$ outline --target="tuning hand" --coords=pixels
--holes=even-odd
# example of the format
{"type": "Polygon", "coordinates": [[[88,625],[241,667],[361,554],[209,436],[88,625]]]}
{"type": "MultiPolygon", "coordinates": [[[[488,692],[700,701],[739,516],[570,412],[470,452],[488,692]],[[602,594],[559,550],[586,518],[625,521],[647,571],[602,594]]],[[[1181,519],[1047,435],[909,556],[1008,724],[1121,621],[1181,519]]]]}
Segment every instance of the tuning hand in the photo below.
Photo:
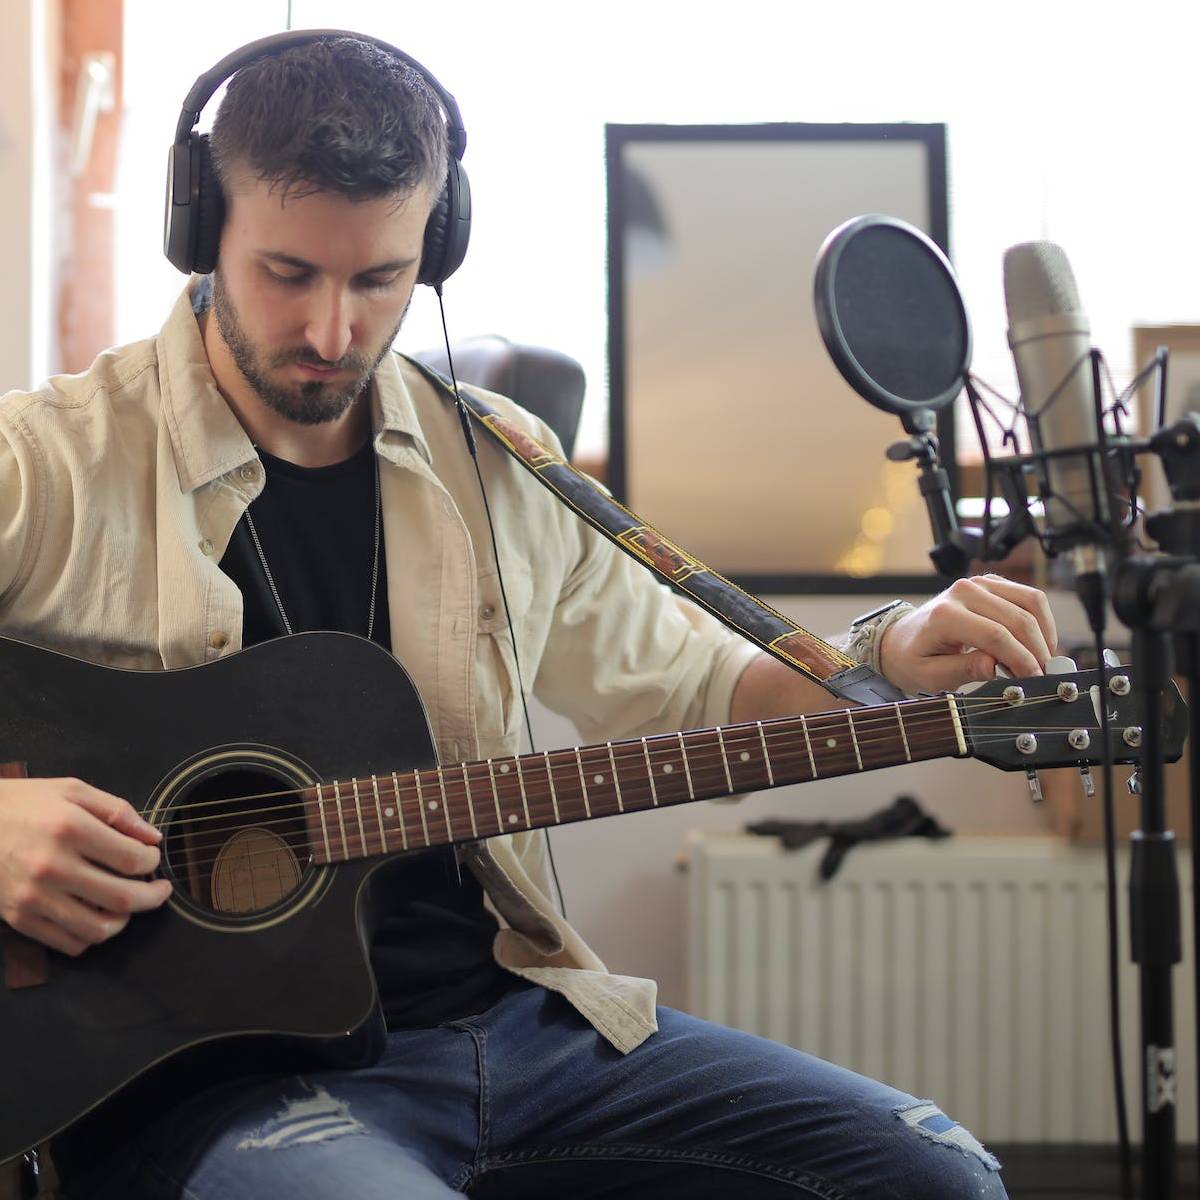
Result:
{"type": "Polygon", "coordinates": [[[966,682],[992,679],[998,664],[1017,677],[1041,675],[1054,652],[1058,637],[1047,599],[1041,591],[991,574],[957,580],[945,591],[890,625],[884,632],[880,648],[881,674],[906,692],[953,690],[966,682]]]}
{"type": "Polygon", "coordinates": [[[158,869],[160,835],[128,802],[73,779],[21,779],[0,781],[0,918],[15,930],[72,957],[118,933],[127,924],[132,913],[159,907],[171,894],[171,885],[164,879],[148,881],[138,878],[158,869]]]}

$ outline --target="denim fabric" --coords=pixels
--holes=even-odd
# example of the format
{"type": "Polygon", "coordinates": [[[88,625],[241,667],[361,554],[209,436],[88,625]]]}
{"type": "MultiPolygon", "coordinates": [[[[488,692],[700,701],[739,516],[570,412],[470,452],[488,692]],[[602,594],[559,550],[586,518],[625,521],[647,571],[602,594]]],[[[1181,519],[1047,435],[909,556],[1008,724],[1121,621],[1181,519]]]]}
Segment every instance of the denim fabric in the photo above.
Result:
{"type": "Polygon", "coordinates": [[[997,1163],[972,1136],[929,1103],[781,1045],[662,1008],[659,1032],[626,1056],[616,1051],[559,996],[520,982],[487,1013],[433,1029],[392,1032],[381,1062],[361,1072],[327,1071],[222,1086],[191,1098],[136,1134],[64,1191],[71,1200],[298,1200],[420,1200],[460,1195],[585,1200],[607,1197],[814,1197],[823,1200],[1004,1198],[997,1163]]]}

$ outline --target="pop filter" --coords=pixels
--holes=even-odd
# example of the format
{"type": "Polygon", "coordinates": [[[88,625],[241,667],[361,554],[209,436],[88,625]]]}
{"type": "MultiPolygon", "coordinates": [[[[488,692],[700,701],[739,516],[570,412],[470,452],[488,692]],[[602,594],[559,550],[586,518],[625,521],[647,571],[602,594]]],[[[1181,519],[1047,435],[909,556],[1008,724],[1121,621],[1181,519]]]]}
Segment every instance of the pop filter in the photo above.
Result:
{"type": "Polygon", "coordinates": [[[913,226],[889,216],[863,215],[846,222],[829,234],[818,254],[813,298],[819,329],[830,356],[847,382],[872,405],[898,415],[911,434],[932,428],[931,412],[951,403],[962,389],[971,356],[970,326],[962,296],[949,261],[931,239],[913,226]]]}

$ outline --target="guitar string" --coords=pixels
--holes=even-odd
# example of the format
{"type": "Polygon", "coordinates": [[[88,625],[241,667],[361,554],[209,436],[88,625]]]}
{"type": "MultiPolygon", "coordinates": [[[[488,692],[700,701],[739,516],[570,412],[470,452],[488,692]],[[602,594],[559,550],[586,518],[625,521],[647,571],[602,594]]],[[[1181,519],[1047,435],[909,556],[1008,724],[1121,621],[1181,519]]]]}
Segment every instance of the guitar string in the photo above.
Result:
{"type": "MultiPolygon", "coordinates": [[[[905,733],[923,734],[930,725],[942,725],[951,719],[948,707],[940,697],[910,703],[923,705],[919,711],[909,710],[900,725],[893,705],[866,707],[851,721],[860,745],[896,740],[902,726],[905,733]],[[872,728],[880,728],[880,736],[872,736],[872,728]],[[873,717],[865,716],[877,710],[880,715],[873,717]]],[[[707,729],[683,731],[684,738],[693,738],[701,734],[715,734],[717,727],[726,739],[739,738],[759,744],[758,729],[761,723],[764,739],[790,743],[807,729],[811,736],[847,728],[847,714],[861,710],[840,710],[832,713],[766,719],[761,722],[740,722],[707,729]]],[[[230,803],[297,795],[315,789],[315,785],[172,806],[171,812],[230,803]]],[[[641,739],[622,739],[611,744],[619,761],[644,761],[641,739]]],[[[602,754],[607,758],[608,743],[581,747],[564,747],[549,751],[551,755],[574,755],[575,751],[602,754]]],[[[646,737],[652,753],[674,745],[679,734],[653,734],[646,737]]],[[[424,771],[461,771],[462,767],[487,766],[487,759],[473,759],[466,762],[419,768],[424,771]]],[[[545,756],[537,755],[501,756],[492,759],[492,763],[523,761],[532,764],[542,762],[545,756]]],[[[1074,723],[1061,726],[1040,726],[1030,732],[1056,732],[1078,728],[1099,729],[1097,725],[1085,726],[1074,723]]],[[[717,747],[689,747],[688,760],[716,750],[711,761],[719,761],[721,756],[717,747]]],[[[1026,700],[1020,709],[1059,702],[1058,696],[1026,700]]],[[[1003,730],[1027,731],[1028,723],[991,727],[1003,730]]],[[[1015,707],[1006,702],[995,701],[991,712],[1015,707]]],[[[319,781],[323,788],[350,781],[340,780],[319,781]]],[[[977,710],[971,717],[987,715],[977,710]]],[[[361,781],[370,778],[370,774],[357,777],[361,781]]],[[[405,768],[403,774],[412,774],[412,768],[405,768]]],[[[242,769],[252,769],[253,764],[244,764],[242,769]]]]}
{"type": "MultiPolygon", "coordinates": [[[[422,814],[415,802],[417,798],[415,789],[399,796],[393,795],[390,783],[385,791],[389,809],[394,804],[399,810],[399,823],[391,825],[393,840],[403,827],[405,838],[411,823],[413,834],[407,849],[421,849],[420,841],[425,841],[426,846],[443,845],[448,841],[467,841],[479,835],[468,828],[460,809],[450,814],[450,828],[452,832],[449,839],[441,839],[441,828],[446,824],[446,810],[438,800],[438,808],[433,810],[425,809],[426,823],[430,818],[438,822],[436,838],[426,841],[422,830],[427,825],[417,826],[417,819],[422,814]],[[455,825],[462,826],[461,830],[455,830],[455,825]]],[[[367,845],[373,847],[367,854],[384,853],[384,838],[380,833],[376,814],[372,814],[373,794],[364,798],[370,820],[360,819],[357,809],[348,805],[338,815],[331,811],[327,818],[329,824],[328,837],[342,845],[341,831],[345,830],[345,846],[353,852],[343,857],[361,857],[354,844],[363,845],[365,836],[367,845]]],[[[512,828],[519,832],[520,814],[528,803],[531,825],[550,825],[564,822],[556,821],[554,801],[546,797],[524,799],[515,794],[501,797],[498,792],[492,803],[484,803],[483,811],[476,816],[482,816],[487,837],[506,831],[502,824],[492,833],[490,825],[494,802],[510,809],[510,816],[518,816],[512,828]]],[[[848,755],[826,757],[822,764],[827,774],[792,780],[788,784],[799,784],[856,772],[855,760],[848,755]]],[[[301,815],[295,812],[271,821],[258,821],[252,828],[259,829],[274,826],[298,826],[297,833],[307,833],[315,837],[315,831],[305,824],[301,815]]],[[[627,781],[629,789],[636,785],[643,791],[630,801],[639,807],[627,811],[654,811],[655,803],[647,803],[650,794],[644,791],[646,784],[643,780],[627,781]]],[[[460,780],[454,796],[447,796],[451,804],[456,806],[465,801],[473,807],[480,802],[467,792],[460,780]]],[[[582,792],[578,795],[565,795],[558,803],[558,812],[565,806],[573,806],[578,816],[574,819],[584,819],[578,806],[582,798],[582,792]]],[[[761,773],[755,781],[745,781],[735,785],[734,791],[761,789],[763,781],[761,773]]],[[[212,829],[201,831],[201,836],[216,837],[230,829],[236,830],[245,826],[234,825],[223,829],[212,829]]],[[[670,807],[691,801],[691,797],[676,796],[667,798],[662,807],[670,807]]],[[[596,816],[617,815],[621,808],[608,809],[606,803],[606,811],[592,814],[596,816]]],[[[191,859],[191,866],[202,866],[216,860],[191,859]]],[[[791,755],[807,768],[803,752],[791,755]]],[[[404,847],[393,844],[387,852],[400,853],[404,847]]],[[[316,850],[320,844],[319,840],[307,843],[307,849],[316,850]]],[[[952,749],[957,743],[948,739],[946,749],[952,749]]],[[[270,855],[273,849],[249,853],[270,855]]],[[[390,831],[385,827],[383,831],[384,837],[390,831]]],[[[381,791],[381,802],[386,798],[381,791]]],[[[261,810],[272,813],[278,810],[261,810]]]]}
{"type": "MultiPolygon", "coordinates": [[[[731,760],[728,749],[723,756],[715,747],[688,750],[686,761],[673,744],[647,748],[651,757],[658,759],[659,765],[679,764],[697,772],[720,770],[727,764],[731,770],[740,771],[750,759],[731,760]]],[[[488,761],[482,760],[440,768],[441,785],[456,792],[455,800],[464,800],[473,805],[491,803],[486,799],[479,799],[475,794],[476,787],[491,785],[491,773],[483,773],[488,761]],[[469,797],[462,774],[465,766],[470,782],[469,797]]],[[[551,769],[555,772],[555,785],[568,784],[572,789],[581,761],[585,774],[611,774],[611,761],[607,754],[590,762],[582,757],[577,763],[572,749],[551,751],[551,769]]],[[[173,816],[200,808],[220,807],[256,799],[304,797],[303,804],[316,801],[316,784],[307,787],[256,796],[233,797],[170,807],[167,812],[173,816]]],[[[853,755],[853,748],[839,747],[834,755],[827,744],[814,746],[812,751],[823,767],[843,760],[855,764],[858,757],[886,743],[890,746],[900,745],[897,737],[858,738],[859,756],[853,755]]],[[[381,800],[396,793],[390,778],[392,771],[359,777],[360,803],[374,803],[374,790],[370,780],[379,785],[381,800]]],[[[785,764],[789,758],[808,762],[807,747],[799,743],[803,735],[799,733],[784,746],[777,746],[767,753],[773,769],[777,763],[785,764]]],[[[354,802],[352,784],[338,779],[338,794],[333,794],[334,782],[321,782],[322,795],[320,803],[335,812],[337,803],[347,806],[354,802]]],[[[506,784],[517,786],[533,773],[535,783],[542,784],[538,773],[547,771],[544,756],[538,755],[527,760],[520,782],[516,771],[505,772],[496,782],[503,790],[506,784]]],[[[1012,742],[1010,733],[1028,732],[1028,726],[1014,726],[1006,730],[1002,727],[985,734],[976,733],[970,741],[979,747],[1012,742]]],[[[614,755],[617,766],[634,769],[637,773],[630,785],[638,785],[646,767],[646,754],[639,752],[614,755]]],[[[754,758],[762,764],[759,740],[746,738],[732,743],[739,754],[754,751],[754,758]]],[[[1090,733],[1100,733],[1100,727],[1072,725],[1059,727],[1039,726],[1039,733],[1061,733],[1082,730],[1090,733]]],[[[227,818],[227,812],[185,817],[191,826],[227,818]]],[[[243,817],[278,812],[279,804],[260,808],[240,810],[236,815],[243,817]]],[[[907,760],[896,759],[885,763],[864,764],[863,771],[907,765],[907,760]]],[[[394,773],[415,794],[412,768],[394,773]]],[[[427,775],[439,775],[439,768],[418,768],[424,781],[427,775]]],[[[952,729],[943,729],[944,737],[957,748],[957,740],[952,729]]],[[[493,759],[493,766],[516,760],[493,759]]]]}
{"type": "MultiPolygon", "coordinates": [[[[757,759],[761,753],[761,740],[748,734],[726,739],[724,754],[717,744],[688,748],[686,755],[677,750],[675,740],[654,744],[627,746],[610,757],[603,749],[588,749],[589,758],[575,757],[573,748],[552,750],[550,766],[556,776],[565,772],[564,782],[569,782],[582,764],[587,772],[607,773],[612,765],[636,769],[639,777],[645,769],[647,755],[672,762],[678,759],[680,767],[704,771],[726,766],[741,770],[739,763],[750,761],[740,755],[753,753],[757,759]],[[738,762],[730,758],[730,749],[740,753],[738,762]]],[[[305,796],[305,802],[316,800],[317,783],[303,787],[275,792],[221,798],[171,806],[166,810],[174,816],[199,809],[221,807],[253,801],[305,796]]],[[[488,766],[487,759],[438,767],[416,768],[424,780],[434,776],[437,787],[464,788],[463,771],[476,773],[470,780],[472,792],[476,786],[490,782],[483,772],[488,766]]],[[[790,756],[802,759],[808,756],[808,746],[800,744],[804,731],[799,729],[790,734],[774,733],[767,754],[772,766],[790,756]]],[[[900,742],[896,733],[878,736],[860,736],[846,744],[843,733],[841,753],[850,761],[850,752],[856,739],[860,758],[883,744],[897,748],[900,742]]],[[[355,780],[320,781],[322,804],[351,803],[355,780]],[[339,794],[344,783],[345,795],[339,794]]],[[[1009,726],[996,726],[985,732],[975,731],[971,739],[973,745],[980,746],[1011,741],[1010,734],[1030,731],[1028,724],[1009,726]]],[[[390,779],[391,771],[356,777],[361,791],[366,790],[368,800],[373,798],[373,786],[379,786],[389,795],[394,791],[390,779]]],[[[517,772],[503,771],[496,774],[510,775],[515,779],[547,770],[545,755],[522,757],[517,772]]],[[[1101,732],[1099,725],[1038,726],[1038,733],[1047,734],[1082,730],[1090,734],[1101,732]]],[[[830,756],[828,742],[821,744],[820,734],[829,732],[832,727],[817,730],[818,744],[813,748],[824,764],[837,761],[838,755],[830,756]]],[[[258,809],[243,809],[239,815],[246,816],[276,811],[276,805],[258,809]]],[[[225,817],[224,812],[208,816],[191,816],[187,818],[194,824],[225,817]]],[[[518,764],[517,758],[492,759],[492,773],[497,765],[518,764]]],[[[415,774],[412,768],[394,772],[401,780],[415,774]]],[[[942,723],[937,728],[948,738],[953,738],[953,730],[942,723]]],[[[886,764],[872,764],[872,770],[884,765],[906,765],[898,759],[886,764]]],[[[472,796],[470,803],[480,803],[472,796]]]]}

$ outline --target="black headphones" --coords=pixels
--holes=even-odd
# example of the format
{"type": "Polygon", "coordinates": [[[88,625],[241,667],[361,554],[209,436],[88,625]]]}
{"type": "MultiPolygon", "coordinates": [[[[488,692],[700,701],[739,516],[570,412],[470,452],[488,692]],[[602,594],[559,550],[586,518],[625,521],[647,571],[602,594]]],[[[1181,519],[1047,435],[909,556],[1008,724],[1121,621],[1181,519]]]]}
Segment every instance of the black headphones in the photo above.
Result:
{"type": "Polygon", "coordinates": [[[226,205],[212,165],[208,135],[194,132],[204,106],[224,80],[246,65],[290,47],[332,38],[347,37],[373,44],[416,70],[436,93],[446,113],[450,154],[446,184],[431,212],[425,231],[424,246],[418,282],[439,287],[463,263],[470,235],[470,188],[461,160],[467,139],[456,100],[425,67],[393,45],[368,35],[332,29],[285,32],[259,39],[234,51],[197,79],[184,100],[168,162],[163,250],[170,262],[182,272],[207,274],[215,268],[226,205]]]}

